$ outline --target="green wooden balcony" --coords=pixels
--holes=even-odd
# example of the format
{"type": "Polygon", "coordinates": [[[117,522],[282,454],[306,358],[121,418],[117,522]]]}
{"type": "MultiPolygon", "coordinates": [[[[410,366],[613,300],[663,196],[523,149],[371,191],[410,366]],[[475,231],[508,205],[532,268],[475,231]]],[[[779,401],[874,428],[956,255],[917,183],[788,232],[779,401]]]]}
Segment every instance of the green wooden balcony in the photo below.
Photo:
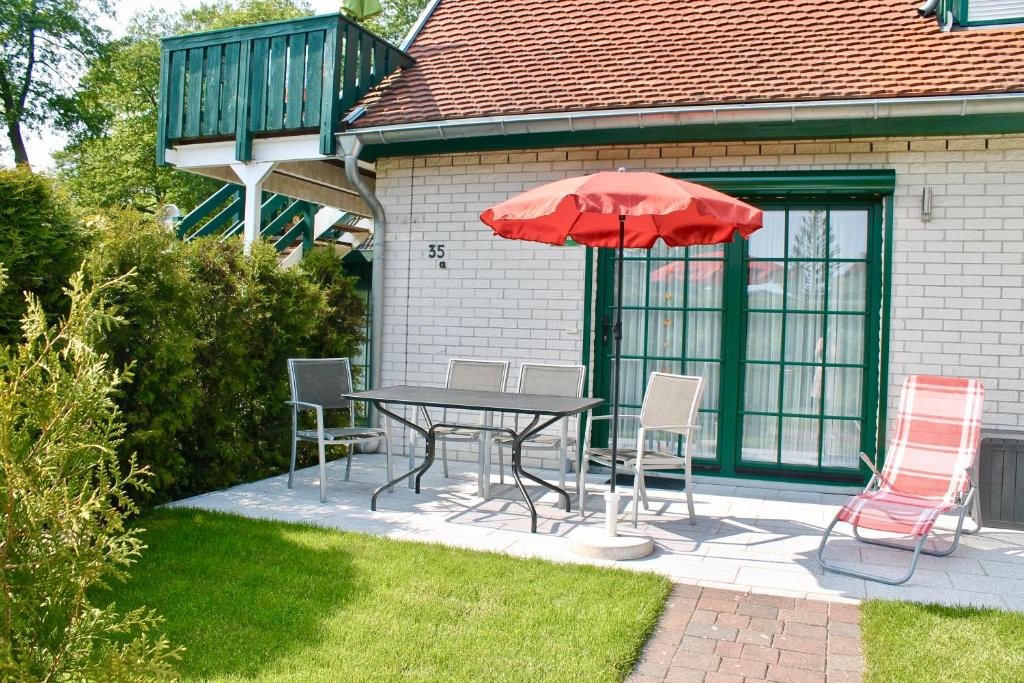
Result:
{"type": "Polygon", "coordinates": [[[165,38],[162,43],[157,152],[158,164],[165,164],[164,152],[172,144],[234,140],[237,160],[251,161],[253,137],[318,132],[321,154],[335,154],[335,135],[342,129],[342,118],[366,93],[394,71],[413,62],[407,54],[337,13],[165,38]]]}

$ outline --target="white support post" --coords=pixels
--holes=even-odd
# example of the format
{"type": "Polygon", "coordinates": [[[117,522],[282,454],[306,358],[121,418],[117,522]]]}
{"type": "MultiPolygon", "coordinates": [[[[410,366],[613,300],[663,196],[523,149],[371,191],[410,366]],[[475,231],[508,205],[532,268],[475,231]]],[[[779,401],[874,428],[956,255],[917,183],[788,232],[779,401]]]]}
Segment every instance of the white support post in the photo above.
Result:
{"type": "Polygon", "coordinates": [[[244,210],[244,225],[243,248],[246,255],[251,254],[252,244],[259,238],[261,227],[261,206],[263,182],[273,169],[275,164],[271,162],[232,163],[231,168],[245,187],[244,210]]]}

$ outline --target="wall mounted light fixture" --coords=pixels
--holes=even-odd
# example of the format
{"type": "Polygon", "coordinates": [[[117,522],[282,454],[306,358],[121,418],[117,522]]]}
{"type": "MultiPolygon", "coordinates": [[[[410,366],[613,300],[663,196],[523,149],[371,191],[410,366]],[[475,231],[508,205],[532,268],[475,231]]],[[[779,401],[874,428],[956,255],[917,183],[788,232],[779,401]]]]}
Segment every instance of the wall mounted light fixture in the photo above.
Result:
{"type": "Polygon", "coordinates": [[[921,202],[921,218],[924,223],[932,219],[933,191],[931,187],[925,187],[922,189],[921,202]]]}

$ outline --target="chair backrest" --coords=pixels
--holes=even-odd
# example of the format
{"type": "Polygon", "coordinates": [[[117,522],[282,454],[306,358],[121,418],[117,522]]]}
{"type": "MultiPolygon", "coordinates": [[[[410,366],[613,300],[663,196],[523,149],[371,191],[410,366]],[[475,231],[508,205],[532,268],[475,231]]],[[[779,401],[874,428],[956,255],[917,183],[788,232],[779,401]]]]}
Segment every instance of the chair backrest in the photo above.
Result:
{"type": "Polygon", "coordinates": [[[678,429],[695,424],[704,384],[703,377],[678,375],[658,372],[652,372],[643,399],[640,418],[641,426],[645,428],[661,428],[678,429]]]}
{"type": "Polygon", "coordinates": [[[349,358],[327,358],[325,359],[287,359],[292,400],[322,405],[325,409],[340,409],[350,407],[350,402],[341,397],[345,394],[352,392],[352,379],[349,358]]]}
{"type": "Polygon", "coordinates": [[[497,361],[466,359],[449,359],[446,388],[481,391],[505,391],[509,365],[508,361],[497,361]]]}
{"type": "Polygon", "coordinates": [[[584,365],[553,365],[545,364],[525,363],[521,365],[519,385],[519,393],[538,395],[570,397],[578,397],[582,395],[585,370],[584,365]]]}
{"type": "Polygon", "coordinates": [[[982,382],[965,378],[913,375],[907,377],[903,385],[893,438],[888,451],[882,475],[882,486],[899,493],[950,503],[969,486],[968,468],[972,466],[979,446],[984,395],[982,382]]]}

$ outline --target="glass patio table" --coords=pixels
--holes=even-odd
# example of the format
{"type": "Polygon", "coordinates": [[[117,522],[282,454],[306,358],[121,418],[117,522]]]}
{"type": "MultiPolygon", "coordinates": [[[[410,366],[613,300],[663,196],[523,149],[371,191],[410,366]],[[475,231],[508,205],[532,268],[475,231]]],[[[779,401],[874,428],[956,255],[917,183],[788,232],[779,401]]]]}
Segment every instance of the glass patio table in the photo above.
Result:
{"type": "Polygon", "coordinates": [[[508,434],[513,439],[511,460],[513,477],[530,511],[532,532],[536,532],[537,515],[535,506],[522,480],[523,477],[559,494],[564,502],[565,510],[570,511],[570,495],[563,489],[547,482],[522,468],[522,444],[559,420],[585,412],[601,405],[602,399],[568,397],[402,385],[346,394],[347,399],[372,403],[381,413],[423,435],[426,442],[426,455],[423,463],[375,490],[371,498],[371,510],[376,510],[377,498],[384,491],[407,478],[415,477],[415,492],[420,493],[420,479],[433,463],[435,456],[435,431],[441,427],[470,428],[476,430],[508,434]],[[473,412],[490,412],[532,415],[532,420],[521,429],[516,430],[503,426],[467,425],[450,422],[435,423],[430,420],[428,408],[451,409],[473,412]],[[389,410],[385,405],[403,405],[421,408],[427,425],[420,425],[389,410]]]}

